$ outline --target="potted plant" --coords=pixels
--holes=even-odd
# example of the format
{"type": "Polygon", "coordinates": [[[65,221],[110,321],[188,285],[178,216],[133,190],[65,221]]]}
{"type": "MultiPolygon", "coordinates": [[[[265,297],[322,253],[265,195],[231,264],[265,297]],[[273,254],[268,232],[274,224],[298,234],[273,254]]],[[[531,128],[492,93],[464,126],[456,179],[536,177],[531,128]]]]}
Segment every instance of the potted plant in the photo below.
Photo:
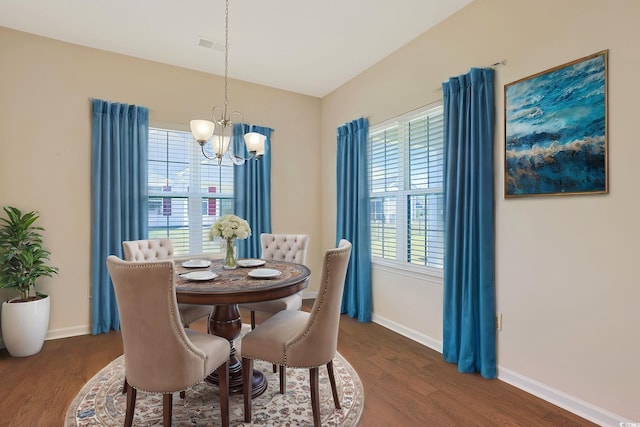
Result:
{"type": "Polygon", "coordinates": [[[36,211],[25,213],[14,207],[3,207],[8,218],[0,218],[0,288],[17,288],[21,295],[3,302],[1,315],[2,337],[5,345],[10,354],[15,357],[27,356],[38,353],[41,349],[48,329],[50,304],[49,296],[35,291],[38,278],[45,276],[52,277],[59,269],[46,265],[51,253],[44,248],[41,233],[44,228],[33,225],[39,217],[36,211]]]}

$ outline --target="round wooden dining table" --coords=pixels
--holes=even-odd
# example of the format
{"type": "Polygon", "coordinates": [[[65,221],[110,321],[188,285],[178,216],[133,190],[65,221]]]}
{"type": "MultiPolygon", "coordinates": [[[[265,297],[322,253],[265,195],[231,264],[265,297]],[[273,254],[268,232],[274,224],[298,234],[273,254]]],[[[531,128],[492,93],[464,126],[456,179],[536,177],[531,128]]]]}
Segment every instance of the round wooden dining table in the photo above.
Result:
{"type": "MultiPolygon", "coordinates": [[[[176,296],[179,303],[214,305],[214,311],[210,319],[209,333],[226,338],[232,344],[229,362],[229,389],[231,394],[241,394],[243,389],[241,362],[237,356],[234,341],[239,337],[242,327],[242,322],[238,304],[272,300],[292,295],[306,288],[310,271],[306,266],[290,262],[266,260],[264,265],[246,268],[226,269],[222,268],[222,260],[212,260],[211,266],[207,269],[217,276],[210,280],[190,280],[184,277],[184,273],[204,270],[183,267],[176,259],[176,296]],[[249,273],[257,268],[276,270],[281,273],[275,277],[253,277],[249,273]]],[[[252,397],[258,396],[266,390],[267,382],[261,371],[253,370],[252,397]]],[[[217,385],[217,377],[215,371],[207,380],[217,385]]]]}

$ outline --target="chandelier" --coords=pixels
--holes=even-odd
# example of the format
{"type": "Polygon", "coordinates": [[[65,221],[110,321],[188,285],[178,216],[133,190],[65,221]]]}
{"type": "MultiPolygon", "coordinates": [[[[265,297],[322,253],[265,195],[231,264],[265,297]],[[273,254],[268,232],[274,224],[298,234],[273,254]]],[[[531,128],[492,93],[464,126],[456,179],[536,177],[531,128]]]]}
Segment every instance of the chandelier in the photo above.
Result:
{"type": "Polygon", "coordinates": [[[212,111],[213,121],[205,120],[190,120],[190,126],[192,134],[200,146],[204,157],[211,160],[216,159],[219,166],[222,162],[223,157],[226,153],[234,164],[241,164],[252,158],[259,159],[264,153],[264,146],[267,136],[254,132],[247,132],[243,137],[249,157],[245,157],[230,144],[234,123],[244,123],[244,116],[241,112],[235,111],[228,113],[228,62],[229,40],[229,0],[226,0],[225,15],[225,48],[224,89],[224,106],[214,106],[212,111]],[[216,157],[209,157],[205,152],[205,146],[211,137],[211,147],[216,157]]]}

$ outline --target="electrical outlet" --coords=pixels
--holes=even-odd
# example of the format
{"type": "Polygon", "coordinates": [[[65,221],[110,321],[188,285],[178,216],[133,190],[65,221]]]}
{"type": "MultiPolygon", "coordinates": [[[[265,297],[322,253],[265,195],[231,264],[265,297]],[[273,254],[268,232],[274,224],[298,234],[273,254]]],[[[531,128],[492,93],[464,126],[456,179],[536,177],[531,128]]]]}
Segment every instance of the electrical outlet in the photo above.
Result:
{"type": "Polygon", "coordinates": [[[496,329],[499,331],[503,330],[502,329],[502,314],[500,311],[496,316],[496,329]]]}

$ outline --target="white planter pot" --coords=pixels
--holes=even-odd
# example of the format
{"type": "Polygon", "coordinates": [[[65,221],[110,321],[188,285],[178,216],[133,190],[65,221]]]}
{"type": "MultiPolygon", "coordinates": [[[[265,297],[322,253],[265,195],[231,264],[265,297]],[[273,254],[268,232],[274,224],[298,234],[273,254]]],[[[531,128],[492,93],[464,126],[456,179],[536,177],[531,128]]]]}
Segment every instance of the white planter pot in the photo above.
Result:
{"type": "Polygon", "coordinates": [[[50,310],[50,300],[49,296],[41,295],[45,297],[38,300],[18,303],[9,302],[20,298],[15,298],[11,300],[3,302],[1,315],[2,333],[2,339],[10,355],[14,357],[20,357],[29,356],[38,353],[42,348],[46,334],[48,330],[50,310]]]}

